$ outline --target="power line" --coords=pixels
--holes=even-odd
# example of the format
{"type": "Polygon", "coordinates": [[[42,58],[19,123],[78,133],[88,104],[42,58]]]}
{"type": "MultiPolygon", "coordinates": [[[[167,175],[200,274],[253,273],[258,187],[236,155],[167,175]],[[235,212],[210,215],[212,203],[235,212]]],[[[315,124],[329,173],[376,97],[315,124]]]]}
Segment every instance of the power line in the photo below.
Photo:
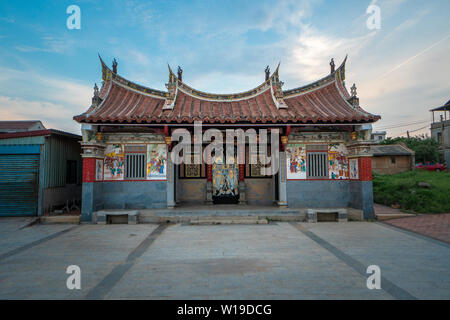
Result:
{"type": "Polygon", "coordinates": [[[414,130],[408,131],[394,137],[394,138],[402,136],[405,134],[406,134],[418,131],[429,127],[427,126],[429,125],[422,127],[414,130]]]}
{"type": "Polygon", "coordinates": [[[378,130],[382,130],[401,127],[406,127],[410,126],[424,123],[429,122],[431,121],[429,120],[423,120],[425,121],[420,121],[404,123],[393,125],[387,125],[375,128],[378,130]]]}

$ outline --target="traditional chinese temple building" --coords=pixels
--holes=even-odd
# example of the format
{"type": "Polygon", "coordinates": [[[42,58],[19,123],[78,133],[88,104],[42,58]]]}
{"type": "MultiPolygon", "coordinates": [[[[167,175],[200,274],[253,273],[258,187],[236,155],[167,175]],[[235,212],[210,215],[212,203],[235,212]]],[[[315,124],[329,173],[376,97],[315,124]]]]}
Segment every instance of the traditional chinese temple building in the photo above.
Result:
{"type": "MultiPolygon", "coordinates": [[[[265,80],[258,87],[241,93],[225,94],[206,93],[192,88],[183,82],[181,69],[175,74],[170,68],[166,92],[142,86],[128,80],[118,74],[115,59],[111,70],[101,59],[103,85],[99,88],[95,87],[92,104],[86,112],[73,118],[82,125],[83,187],[82,217],[86,221],[91,221],[93,212],[104,209],[141,209],[182,207],[192,205],[198,206],[231,203],[252,206],[273,206],[293,208],[354,208],[362,210],[364,218],[373,218],[373,203],[370,144],[371,124],[381,118],[361,109],[354,84],[349,94],[344,83],[346,58],[337,69],[332,59],[330,73],[316,82],[289,90],[283,90],[278,68],[271,74],[266,67],[265,80]],[[201,121],[203,129],[265,129],[279,132],[279,143],[269,145],[269,152],[279,151],[280,168],[275,174],[269,174],[262,163],[250,164],[251,152],[247,145],[244,164],[173,164],[170,155],[176,143],[171,138],[173,130],[182,127],[192,132],[195,121],[201,121]]],[[[192,151],[192,158],[202,156],[192,151]]]]}

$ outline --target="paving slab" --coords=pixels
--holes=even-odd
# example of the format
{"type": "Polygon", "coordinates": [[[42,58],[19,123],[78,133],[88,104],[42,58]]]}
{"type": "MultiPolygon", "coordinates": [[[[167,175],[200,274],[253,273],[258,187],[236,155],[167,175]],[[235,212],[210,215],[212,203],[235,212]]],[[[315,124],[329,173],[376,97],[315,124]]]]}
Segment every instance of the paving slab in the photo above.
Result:
{"type": "Polygon", "coordinates": [[[325,223],[315,225],[303,224],[304,227],[345,253],[366,266],[376,265],[380,267],[382,276],[418,299],[450,299],[450,245],[439,243],[429,238],[416,236],[412,233],[401,232],[380,223],[359,222],[345,224],[325,223]]]}
{"type": "Polygon", "coordinates": [[[379,223],[361,222],[312,224],[291,222],[280,222],[263,225],[221,225],[203,226],[176,224],[172,225],[36,225],[20,230],[21,222],[0,223],[0,290],[0,299],[404,299],[450,299],[450,245],[379,223]],[[382,290],[369,290],[366,285],[367,275],[363,269],[372,264],[380,266],[382,275],[382,290]],[[68,290],[66,268],[70,265],[78,265],[81,269],[81,290],[68,290]]]}
{"type": "MultiPolygon", "coordinates": [[[[122,262],[133,249],[138,246],[140,242],[158,226],[154,225],[109,225],[105,226],[89,225],[82,225],[67,233],[0,261],[0,299],[81,299],[117,265],[122,262]],[[68,265],[78,265],[81,269],[81,290],[67,290],[66,281],[69,276],[66,272],[68,265]]],[[[33,233],[36,238],[48,233],[49,228],[55,229],[63,227],[59,225],[37,225],[29,228],[28,232],[33,233]]],[[[65,227],[73,227],[73,225],[66,225],[65,227]]]]}
{"type": "Polygon", "coordinates": [[[234,299],[313,299],[319,297],[337,297],[355,299],[388,299],[393,298],[385,292],[367,290],[366,279],[350,268],[343,262],[286,223],[265,225],[201,226],[178,225],[169,229],[157,239],[154,246],[149,248],[129,271],[111,291],[107,298],[112,299],[134,298],[139,299],[219,299],[223,298],[234,299]]]}

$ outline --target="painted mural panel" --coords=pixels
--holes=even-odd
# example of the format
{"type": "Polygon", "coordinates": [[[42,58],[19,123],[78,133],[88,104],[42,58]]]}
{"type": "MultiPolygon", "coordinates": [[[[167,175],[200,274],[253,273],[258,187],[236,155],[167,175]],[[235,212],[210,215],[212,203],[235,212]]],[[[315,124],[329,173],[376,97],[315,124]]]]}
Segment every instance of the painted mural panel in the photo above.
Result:
{"type": "Polygon", "coordinates": [[[149,144],[147,147],[147,180],[166,180],[167,178],[166,173],[167,165],[166,144],[149,144]]]}
{"type": "Polygon", "coordinates": [[[349,163],[350,179],[359,179],[359,178],[358,159],[349,159],[349,163]]]}
{"type": "Polygon", "coordinates": [[[238,179],[239,175],[238,170],[238,166],[234,160],[232,164],[226,164],[223,157],[218,156],[212,166],[213,178],[213,195],[217,197],[221,196],[226,197],[230,196],[233,197],[237,196],[239,193],[239,183],[238,179]]]}
{"type": "Polygon", "coordinates": [[[287,179],[306,179],[306,147],[304,144],[288,144],[286,150],[286,155],[287,179]]]}
{"type": "Polygon", "coordinates": [[[349,178],[349,174],[348,161],[347,152],[346,148],[344,144],[330,144],[328,152],[329,168],[329,178],[334,180],[347,179],[349,178]]]}
{"type": "Polygon", "coordinates": [[[105,152],[104,166],[104,180],[124,180],[124,155],[123,146],[119,144],[114,144],[112,145],[107,145],[105,152]]]}
{"type": "Polygon", "coordinates": [[[96,181],[100,181],[103,180],[103,160],[97,159],[96,160],[96,181]]]}

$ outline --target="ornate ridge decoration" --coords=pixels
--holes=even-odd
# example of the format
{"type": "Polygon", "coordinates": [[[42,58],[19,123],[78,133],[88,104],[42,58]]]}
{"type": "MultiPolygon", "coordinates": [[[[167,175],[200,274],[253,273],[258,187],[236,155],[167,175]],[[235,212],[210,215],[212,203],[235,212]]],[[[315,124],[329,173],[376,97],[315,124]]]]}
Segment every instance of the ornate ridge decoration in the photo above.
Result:
{"type": "Polygon", "coordinates": [[[285,98],[296,95],[308,92],[321,87],[332,82],[336,80],[343,82],[345,79],[345,66],[347,59],[347,55],[344,60],[340,66],[333,72],[325,77],[314,82],[310,84],[300,87],[284,91],[283,92],[285,98]]]}
{"type": "Polygon", "coordinates": [[[168,93],[166,92],[150,88],[137,84],[126,79],[115,73],[105,64],[100,55],[99,54],[99,58],[101,62],[102,68],[102,80],[104,81],[108,81],[113,80],[123,85],[144,93],[145,93],[158,96],[165,98],[168,96],[168,93]]]}
{"type": "Polygon", "coordinates": [[[266,90],[270,87],[270,79],[262,83],[262,84],[255,88],[244,92],[228,94],[223,94],[209,93],[194,89],[181,81],[175,76],[169,66],[170,73],[177,79],[177,85],[179,89],[186,93],[199,98],[204,99],[216,101],[223,101],[238,100],[243,99],[254,96],[266,90]]]}
{"type": "MultiPolygon", "coordinates": [[[[339,67],[333,72],[325,77],[305,86],[300,87],[283,91],[281,87],[285,84],[279,80],[279,63],[274,73],[269,78],[260,85],[253,89],[244,92],[227,94],[208,93],[193,88],[178,79],[177,75],[172,70],[169,65],[169,81],[166,85],[168,92],[166,92],[140,85],[126,79],[115,73],[107,66],[99,55],[102,67],[102,77],[103,81],[113,80],[118,83],[124,86],[144,93],[161,97],[166,99],[166,109],[170,109],[174,102],[178,88],[188,94],[203,99],[215,101],[225,101],[245,99],[256,95],[267,90],[270,86],[273,91],[273,95],[279,105],[283,108],[284,102],[282,99],[308,92],[321,87],[336,80],[342,84],[345,79],[345,67],[347,56],[339,67]]],[[[342,90],[345,96],[351,97],[346,90],[342,90]]]]}

